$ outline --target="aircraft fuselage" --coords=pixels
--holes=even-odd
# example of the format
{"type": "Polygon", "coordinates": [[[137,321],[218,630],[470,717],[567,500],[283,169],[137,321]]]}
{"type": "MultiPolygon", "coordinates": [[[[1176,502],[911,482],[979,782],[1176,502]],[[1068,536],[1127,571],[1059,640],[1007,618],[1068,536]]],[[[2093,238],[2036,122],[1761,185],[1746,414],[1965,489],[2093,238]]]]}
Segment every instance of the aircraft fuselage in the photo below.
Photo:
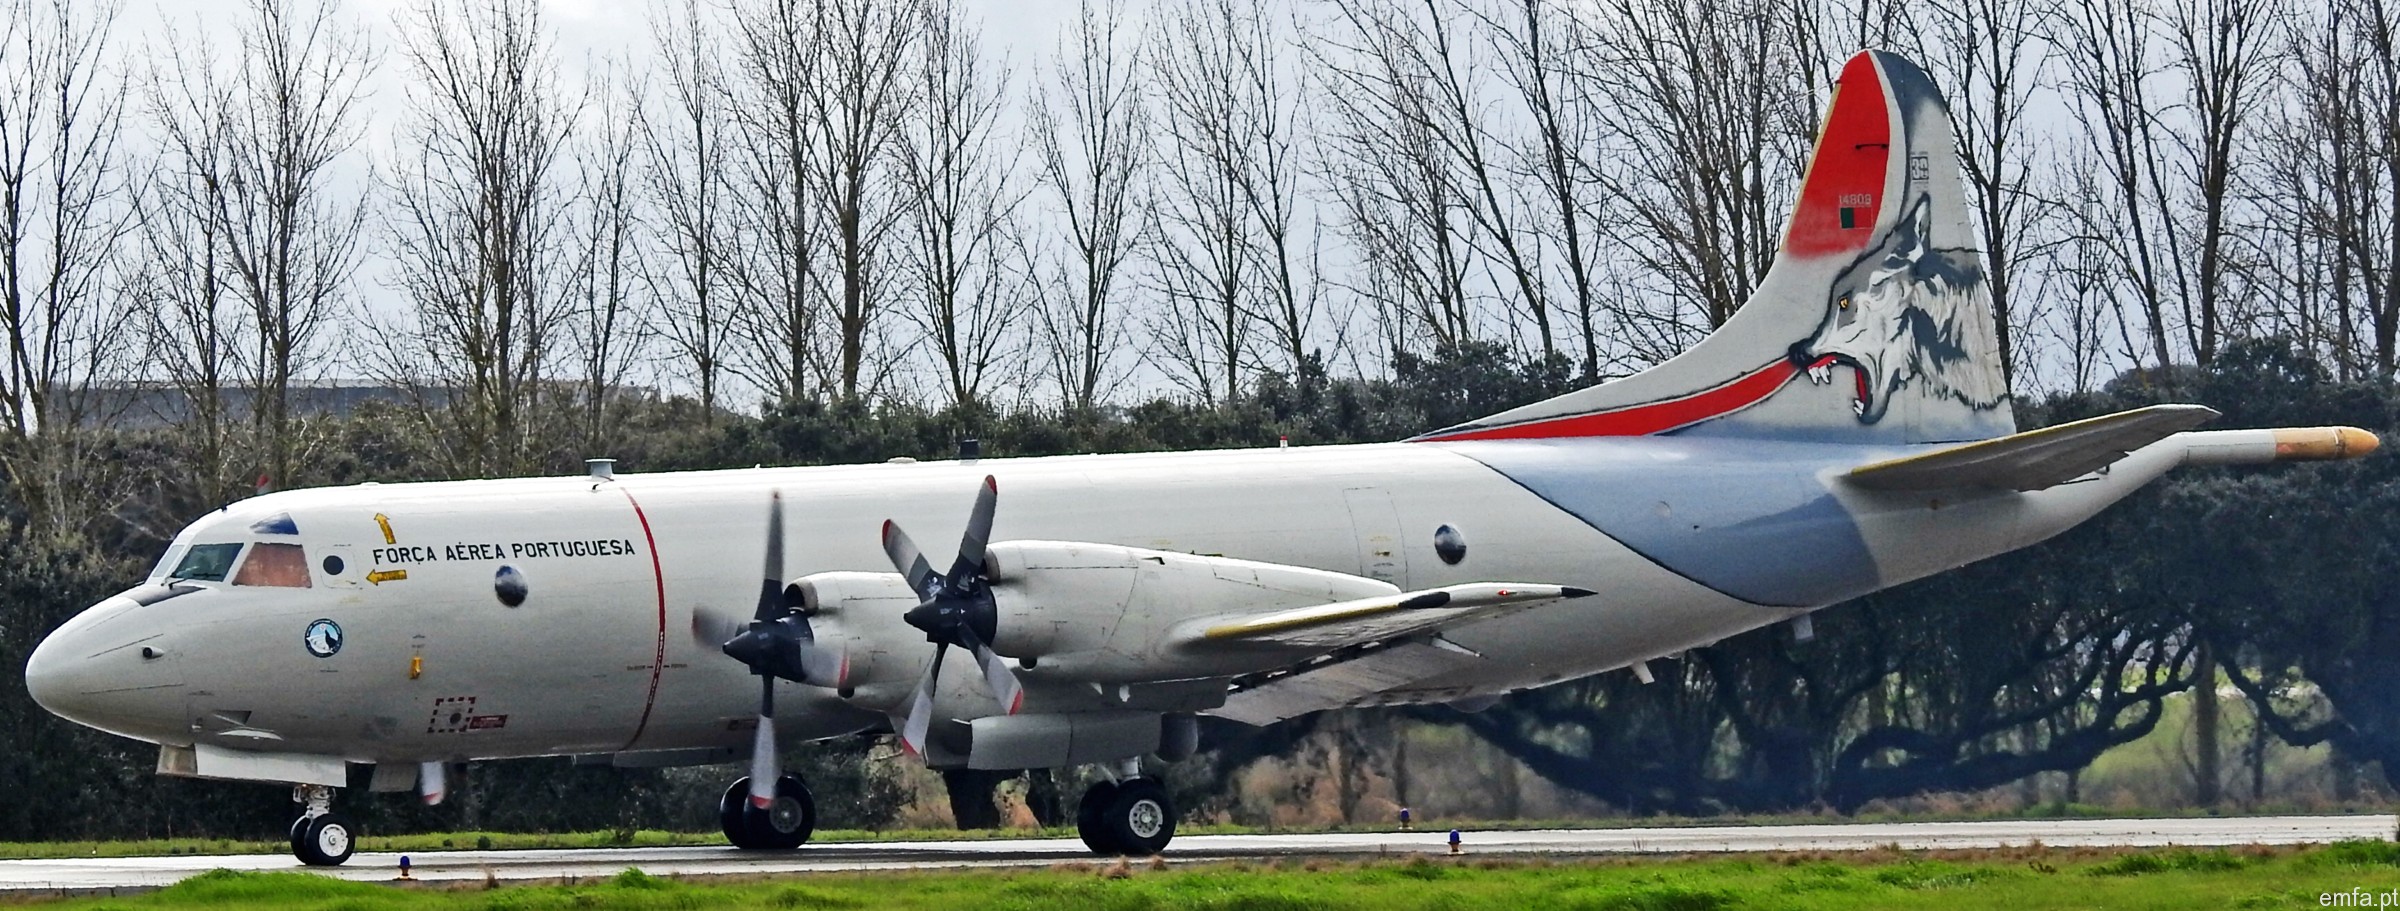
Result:
{"type": "MultiPolygon", "coordinates": [[[[977,483],[989,473],[1002,491],[993,539],[1090,541],[1288,564],[1376,578],[1408,590],[1482,580],[1540,580],[1599,592],[1443,634],[1483,659],[1379,697],[1376,702],[1458,701],[1588,675],[1715,641],[1843,598],[1954,566],[2054,534],[2175,463],[2174,453],[2133,456],[2109,475],[2035,494],[1983,493],[1945,502],[1848,490],[1832,475],[1904,448],[1650,437],[1560,442],[1376,445],[896,464],[352,486],[276,493],[232,504],[184,529],[145,587],[95,606],[49,637],[28,669],[45,705],[84,722],[143,740],[392,762],[741,747],[748,741],[758,678],[719,652],[708,619],[750,615],[770,490],[787,502],[787,576],[838,570],[888,572],[877,529],[889,517],[929,542],[955,541],[977,483]],[[199,582],[146,604],[190,547],[292,540],[306,553],[307,587],[199,582]],[[252,526],[286,516],[295,536],[261,535],[252,526]]],[[[868,681],[847,699],[830,689],[786,684],[779,734],[814,739],[876,727],[913,680],[932,647],[886,635],[877,664],[910,670],[868,681]]],[[[946,674],[943,708],[973,715],[972,673],[946,674]]],[[[1019,670],[1037,701],[1053,666],[1019,670]]]]}

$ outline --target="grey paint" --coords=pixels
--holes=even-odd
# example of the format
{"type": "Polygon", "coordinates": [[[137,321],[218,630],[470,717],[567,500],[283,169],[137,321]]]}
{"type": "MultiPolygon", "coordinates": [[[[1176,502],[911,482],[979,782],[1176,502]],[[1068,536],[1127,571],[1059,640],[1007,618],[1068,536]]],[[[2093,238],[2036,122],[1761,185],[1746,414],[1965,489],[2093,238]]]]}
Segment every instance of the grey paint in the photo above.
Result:
{"type": "Polygon", "coordinates": [[[1756,604],[1781,607],[1817,607],[1881,588],[1874,558],[1852,515],[1832,496],[1820,474],[1852,467],[1871,458],[1863,447],[1768,441],[1692,440],[1671,436],[1436,444],[1476,459],[1657,564],[1727,595],[1756,604]]]}

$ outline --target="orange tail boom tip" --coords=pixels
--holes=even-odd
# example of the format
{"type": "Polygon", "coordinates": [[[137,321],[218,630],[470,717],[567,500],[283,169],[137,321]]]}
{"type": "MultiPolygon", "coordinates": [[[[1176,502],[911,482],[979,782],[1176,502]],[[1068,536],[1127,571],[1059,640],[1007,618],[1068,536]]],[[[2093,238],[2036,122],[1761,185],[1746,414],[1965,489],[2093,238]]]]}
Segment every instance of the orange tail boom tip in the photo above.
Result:
{"type": "Polygon", "coordinates": [[[2356,427],[2327,427],[2279,429],[2274,432],[2275,456],[2277,461],[2318,461],[2352,459],[2367,455],[2380,447],[2380,438],[2374,433],[2356,427]]]}

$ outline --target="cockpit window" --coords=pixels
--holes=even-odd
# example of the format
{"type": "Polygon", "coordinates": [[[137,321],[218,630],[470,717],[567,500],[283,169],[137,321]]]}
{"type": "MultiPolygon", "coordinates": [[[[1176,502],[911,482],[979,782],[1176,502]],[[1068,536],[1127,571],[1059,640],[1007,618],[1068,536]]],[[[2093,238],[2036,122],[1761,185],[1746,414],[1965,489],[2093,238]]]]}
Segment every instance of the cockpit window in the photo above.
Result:
{"type": "Polygon", "coordinates": [[[193,545],[185,553],[173,571],[168,574],[170,578],[197,581],[224,581],[243,545],[235,543],[193,545]]]}
{"type": "Polygon", "coordinates": [[[288,513],[279,513],[254,523],[249,528],[255,534],[298,535],[296,524],[288,513]]]}
{"type": "Polygon", "coordinates": [[[233,585],[303,588],[311,587],[310,571],[302,546],[295,544],[262,542],[253,546],[249,555],[233,580],[233,585]]]}

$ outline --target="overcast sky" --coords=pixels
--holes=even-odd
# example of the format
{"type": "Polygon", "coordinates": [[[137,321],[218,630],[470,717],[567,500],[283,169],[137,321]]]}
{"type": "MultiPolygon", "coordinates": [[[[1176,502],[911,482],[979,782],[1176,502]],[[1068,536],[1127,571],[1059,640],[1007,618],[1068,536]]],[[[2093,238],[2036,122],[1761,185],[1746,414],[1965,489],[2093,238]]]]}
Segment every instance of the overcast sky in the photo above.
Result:
{"type": "MultiPolygon", "coordinates": [[[[559,60],[572,78],[590,61],[610,55],[625,55],[638,62],[650,57],[652,44],[647,11],[654,0],[541,0],[546,25],[555,37],[559,60]]],[[[1062,28],[1074,19],[1077,0],[964,0],[965,7],[983,21],[987,47],[994,54],[1005,54],[1013,69],[1021,71],[1053,48],[1062,28]]],[[[230,42],[233,23],[245,0],[124,0],[125,10],[117,40],[133,46],[159,41],[169,28],[184,32],[196,27],[210,30],[213,37],[230,42]]],[[[394,54],[393,14],[408,7],[413,0],[332,0],[336,9],[367,27],[385,58],[375,81],[378,113],[388,114],[398,105],[398,81],[404,77],[405,64],[394,54]]]]}

